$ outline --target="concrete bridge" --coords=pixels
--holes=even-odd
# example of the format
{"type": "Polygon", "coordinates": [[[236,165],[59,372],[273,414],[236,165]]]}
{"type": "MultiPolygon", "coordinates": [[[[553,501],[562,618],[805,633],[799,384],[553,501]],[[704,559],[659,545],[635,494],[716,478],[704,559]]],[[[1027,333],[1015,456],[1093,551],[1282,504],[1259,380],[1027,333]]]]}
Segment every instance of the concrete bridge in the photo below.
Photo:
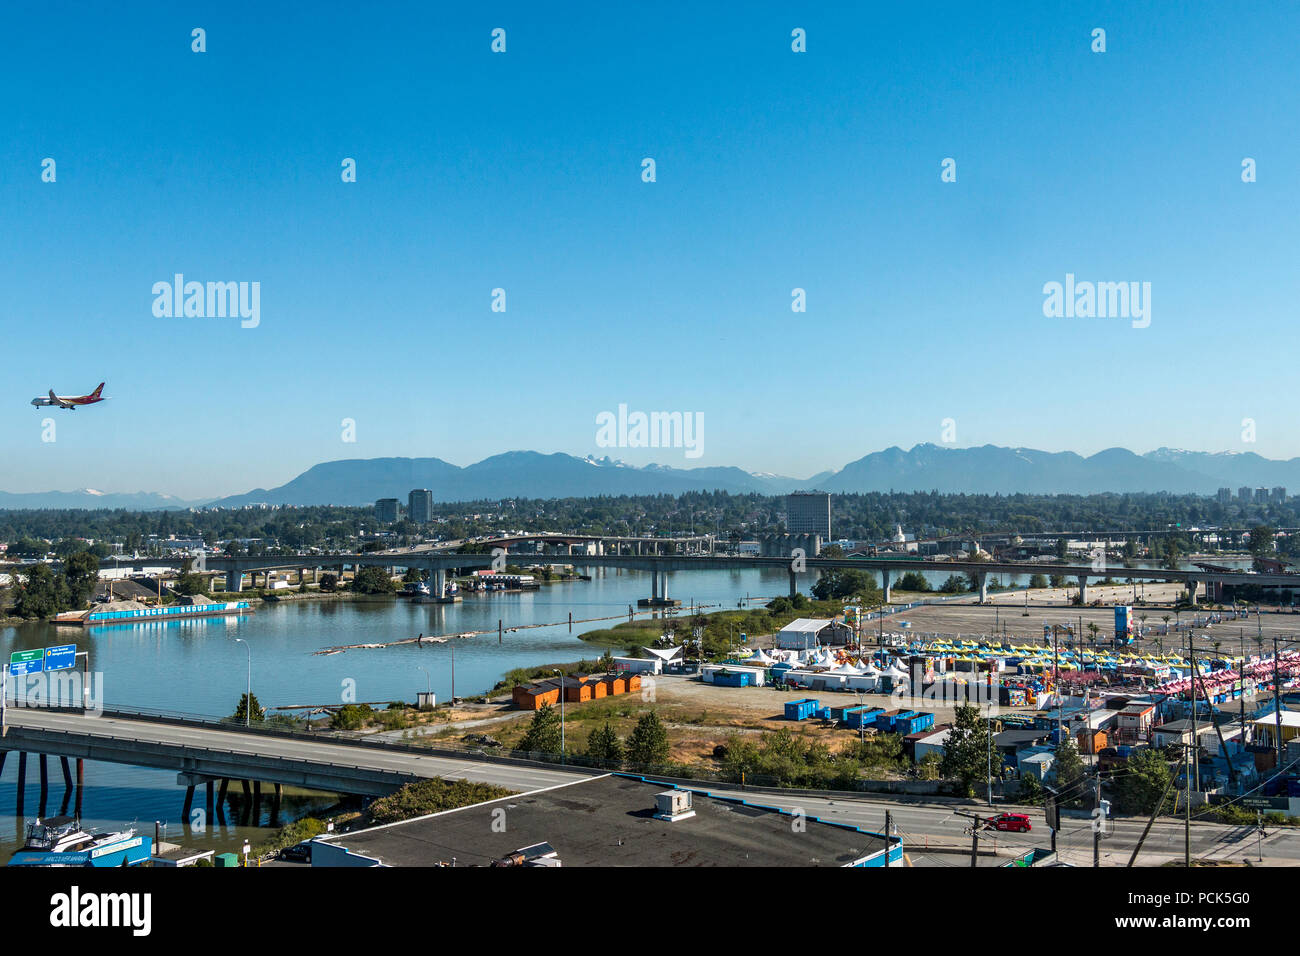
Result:
{"type": "Polygon", "coordinates": [[[100,714],[72,710],[8,706],[4,736],[0,736],[0,767],[9,752],[115,763],[175,771],[179,783],[187,788],[185,817],[197,787],[206,785],[210,810],[214,786],[219,781],[222,801],[229,781],[253,782],[260,796],[260,784],[287,785],[355,795],[384,795],[411,781],[436,777],[492,783],[518,792],[568,782],[587,771],[500,758],[494,759],[354,738],[342,738],[326,732],[251,730],[223,721],[106,711],[100,714]]]}
{"type": "MultiPolygon", "coordinates": [[[[988,561],[930,561],[919,559],[864,557],[769,557],[718,555],[630,555],[622,554],[576,555],[532,554],[515,556],[529,563],[614,568],[652,572],[651,603],[668,603],[668,573],[701,570],[731,570],[739,568],[766,568],[786,570],[792,595],[797,591],[797,573],[832,569],[856,569],[879,574],[887,601],[896,578],[909,571],[974,575],[981,604],[987,601],[990,575],[1057,575],[1075,581],[1086,604],[1089,581],[1104,579],[1175,582],[1187,585],[1194,602],[1202,585],[1208,598],[1218,600],[1225,586],[1249,585],[1300,590],[1300,574],[1252,572],[1211,569],[1172,570],[1156,568],[988,561]]],[[[437,595],[441,593],[448,572],[491,568],[497,559],[491,554],[469,554],[419,551],[336,554],[304,554],[248,556],[205,556],[205,569],[228,574],[227,591],[242,591],[243,576],[250,575],[255,587],[257,575],[279,570],[313,571],[364,567],[413,568],[429,572],[437,595]]],[[[187,558],[134,559],[130,565],[179,568],[187,558]]],[[[122,559],[103,559],[100,567],[128,566],[122,559]]]]}

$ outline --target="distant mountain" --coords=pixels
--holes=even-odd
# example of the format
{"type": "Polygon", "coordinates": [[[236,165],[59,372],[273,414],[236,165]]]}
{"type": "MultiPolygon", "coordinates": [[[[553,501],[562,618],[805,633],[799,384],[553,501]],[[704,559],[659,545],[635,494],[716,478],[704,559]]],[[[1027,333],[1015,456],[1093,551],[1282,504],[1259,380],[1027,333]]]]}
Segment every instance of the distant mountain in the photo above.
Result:
{"type": "Polygon", "coordinates": [[[798,487],[799,481],[777,476],[757,476],[732,467],[681,469],[658,465],[636,468],[608,458],[582,458],[558,453],[549,455],[528,451],[517,451],[496,455],[461,469],[438,458],[345,460],[318,464],[284,485],[270,489],[260,489],[210,502],[211,506],[236,507],[251,504],[314,504],[365,505],[383,497],[396,497],[405,502],[410,489],[429,488],[435,500],[444,502],[513,497],[582,497],[608,495],[677,494],[692,490],[723,490],[735,493],[779,494],[798,487]]]}
{"type": "Polygon", "coordinates": [[[189,508],[200,503],[180,499],[169,495],[145,492],[129,493],[104,493],[90,488],[75,491],[61,492],[12,493],[0,492],[0,509],[102,509],[106,510],[121,509],[140,511],[189,508]]]}
{"type": "Polygon", "coordinates": [[[1056,453],[1024,448],[1010,448],[990,445],[958,449],[924,443],[906,451],[895,446],[849,463],[836,473],[815,479],[816,488],[833,492],[937,491],[948,493],[977,493],[1088,494],[1107,492],[1159,492],[1212,494],[1222,482],[1197,470],[1195,459],[1185,464],[1156,457],[1140,456],[1121,448],[1108,449],[1086,458],[1070,451],[1056,453]]]}
{"type": "Polygon", "coordinates": [[[1240,486],[1286,487],[1289,493],[1300,492],[1300,459],[1280,460],[1267,459],[1253,452],[1226,452],[1214,453],[1187,451],[1162,447],[1143,456],[1148,459],[1167,463],[1212,477],[1218,487],[1230,487],[1234,494],[1240,486]]]}
{"type": "MultiPolygon", "coordinates": [[[[283,485],[206,502],[208,506],[233,507],[256,504],[319,505],[369,505],[379,498],[396,497],[404,503],[410,489],[429,488],[438,502],[521,497],[535,498],[675,494],[696,490],[779,495],[798,490],[819,490],[840,493],[907,491],[984,494],[1079,494],[1141,492],[1213,494],[1221,487],[1284,487],[1300,493],[1300,459],[1270,460],[1253,453],[1204,453],[1163,448],[1141,455],[1117,447],[1090,455],[988,445],[968,448],[951,448],[925,443],[906,450],[894,446],[804,480],[722,466],[685,469],[662,465],[633,466],[615,459],[516,451],[493,456],[463,468],[437,458],[353,459],[319,463],[283,485]]],[[[139,511],[199,505],[159,493],[107,494],[88,489],[79,491],[0,495],[0,508],[131,508],[139,511]]]]}

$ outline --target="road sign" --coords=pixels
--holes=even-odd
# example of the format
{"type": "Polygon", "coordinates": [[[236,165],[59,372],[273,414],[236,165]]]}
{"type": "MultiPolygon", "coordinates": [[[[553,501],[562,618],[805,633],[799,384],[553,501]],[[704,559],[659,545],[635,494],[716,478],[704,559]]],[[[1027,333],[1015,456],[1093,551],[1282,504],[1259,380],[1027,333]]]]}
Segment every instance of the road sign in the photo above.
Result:
{"type": "Polygon", "coordinates": [[[16,676],[21,676],[36,673],[41,673],[43,670],[43,660],[35,660],[31,661],[23,661],[10,664],[10,673],[16,676]]]}
{"type": "Polygon", "coordinates": [[[10,663],[15,664],[43,660],[45,652],[44,649],[36,649],[32,650],[18,651],[11,652],[10,663]]]}
{"type": "Polygon", "coordinates": [[[45,671],[51,671],[75,667],[76,644],[49,647],[45,649],[45,671]]]}

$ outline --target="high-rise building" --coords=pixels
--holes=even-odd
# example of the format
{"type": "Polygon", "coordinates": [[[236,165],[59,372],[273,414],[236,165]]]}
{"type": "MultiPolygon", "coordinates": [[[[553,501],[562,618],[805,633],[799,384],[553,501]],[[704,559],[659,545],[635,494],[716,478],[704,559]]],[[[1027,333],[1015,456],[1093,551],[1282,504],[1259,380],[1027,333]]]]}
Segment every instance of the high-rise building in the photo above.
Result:
{"type": "Polygon", "coordinates": [[[1265,487],[1260,487],[1255,490],[1254,502],[1258,504],[1266,504],[1269,499],[1269,489],[1265,487]]]}
{"type": "Polygon", "coordinates": [[[1253,497],[1253,493],[1251,488],[1244,486],[1238,488],[1237,496],[1240,503],[1250,503],[1253,497]]]}
{"type": "Polygon", "coordinates": [[[1280,505],[1285,504],[1286,498],[1287,497],[1286,488],[1282,486],[1277,486],[1272,489],[1271,496],[1272,503],[1280,505]]]}
{"type": "Polygon", "coordinates": [[[787,514],[786,529],[789,534],[819,534],[825,542],[831,540],[831,517],[830,494],[814,492],[812,493],[794,493],[786,496],[787,514]]]}
{"type": "Polygon", "coordinates": [[[375,506],[376,518],[381,523],[393,523],[398,520],[399,500],[395,498],[385,498],[376,500],[375,506]]]}
{"type": "Polygon", "coordinates": [[[1218,488],[1217,499],[1219,503],[1224,504],[1230,503],[1232,495],[1231,489],[1227,487],[1218,488]]]}
{"type": "Polygon", "coordinates": [[[420,524],[429,523],[432,519],[433,504],[432,499],[432,491],[427,489],[416,489],[409,492],[408,500],[408,516],[411,521],[420,524]]]}

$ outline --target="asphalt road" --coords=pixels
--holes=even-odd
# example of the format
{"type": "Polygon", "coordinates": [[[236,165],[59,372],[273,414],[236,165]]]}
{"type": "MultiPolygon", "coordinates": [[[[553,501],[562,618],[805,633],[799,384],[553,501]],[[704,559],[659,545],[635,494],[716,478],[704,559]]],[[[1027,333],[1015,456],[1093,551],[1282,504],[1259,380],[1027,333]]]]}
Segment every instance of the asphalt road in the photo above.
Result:
{"type": "Polygon", "coordinates": [[[111,717],[93,717],[28,708],[8,708],[8,722],[11,727],[86,733],[132,740],[288,758],[370,769],[406,772],[418,777],[442,777],[494,784],[516,791],[532,790],[572,781],[575,775],[572,771],[501,764],[355,746],[325,740],[313,741],[210,728],[166,724],[111,717]]]}

